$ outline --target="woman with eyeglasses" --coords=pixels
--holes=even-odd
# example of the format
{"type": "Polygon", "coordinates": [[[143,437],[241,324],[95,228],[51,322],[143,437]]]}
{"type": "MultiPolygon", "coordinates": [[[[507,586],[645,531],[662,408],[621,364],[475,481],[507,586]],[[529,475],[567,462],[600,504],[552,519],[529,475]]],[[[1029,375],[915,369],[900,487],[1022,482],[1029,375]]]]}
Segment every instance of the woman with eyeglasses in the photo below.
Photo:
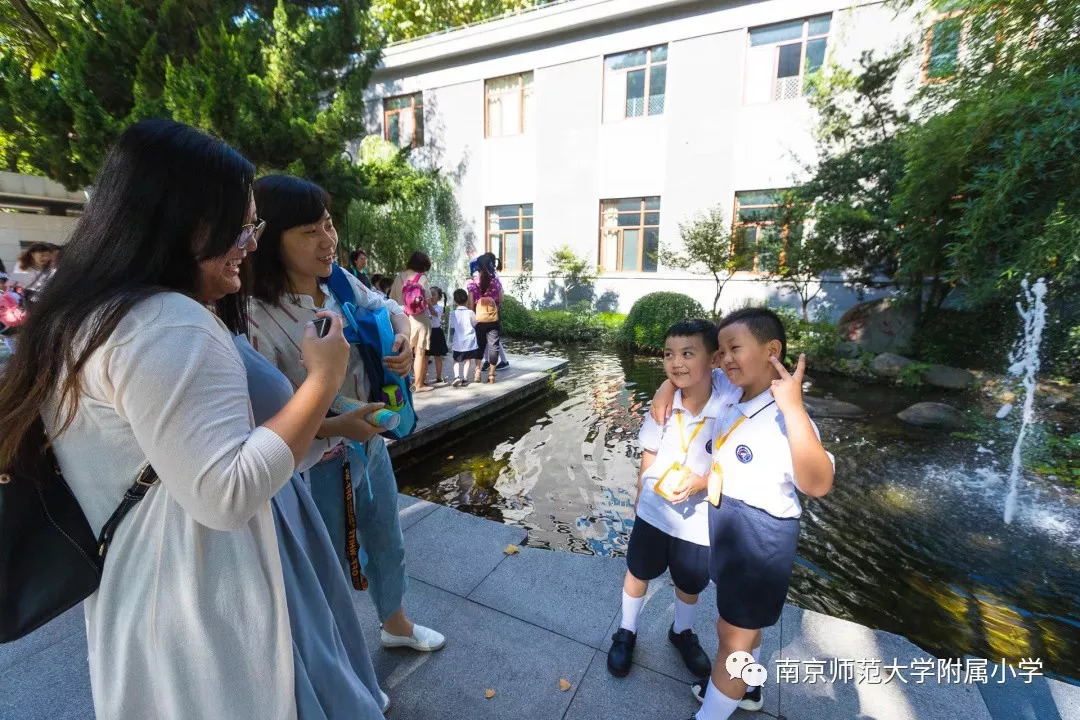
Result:
{"type": "Polygon", "coordinates": [[[308,371],[305,381],[278,411],[257,427],[252,416],[245,367],[227,327],[205,305],[240,289],[240,264],[259,234],[252,195],[254,167],[227,144],[177,122],[150,119],[128,127],[106,158],[92,196],[64,251],[64,259],[21,332],[21,342],[0,380],[0,467],[8,467],[36,418],[41,417],[65,479],[95,533],[100,530],[147,463],[157,472],[158,481],[122,520],[114,534],[97,591],[84,601],[91,686],[97,718],[295,719],[293,651],[281,560],[269,499],[287,483],[310,446],[343,377],[349,350],[336,317],[322,339],[309,327],[299,339],[308,371]]]}
{"type": "MultiPolygon", "coordinates": [[[[352,349],[340,396],[362,407],[326,420],[319,434],[318,446],[326,456],[307,473],[311,491],[337,550],[343,572],[358,590],[366,589],[382,624],[381,643],[386,647],[405,647],[420,651],[439,650],[446,640],[439,632],[412,622],[402,605],[406,588],[404,541],[397,506],[397,483],[383,437],[363,417],[376,406],[367,405],[371,387],[359,350],[352,349]],[[349,494],[355,515],[355,532],[360,548],[346,542],[350,529],[345,518],[349,494]]],[[[253,347],[283,372],[296,387],[304,382],[308,372],[299,350],[300,332],[319,310],[341,311],[341,303],[350,302],[362,309],[387,308],[396,333],[396,355],[382,359],[390,371],[406,376],[412,363],[408,317],[399,305],[368,289],[347,272],[353,297],[336,299],[324,279],[331,274],[338,238],[329,213],[330,197],[320,186],[300,178],[279,175],[262,177],[255,184],[255,205],[267,224],[259,252],[252,256],[249,334],[253,347]]]]}

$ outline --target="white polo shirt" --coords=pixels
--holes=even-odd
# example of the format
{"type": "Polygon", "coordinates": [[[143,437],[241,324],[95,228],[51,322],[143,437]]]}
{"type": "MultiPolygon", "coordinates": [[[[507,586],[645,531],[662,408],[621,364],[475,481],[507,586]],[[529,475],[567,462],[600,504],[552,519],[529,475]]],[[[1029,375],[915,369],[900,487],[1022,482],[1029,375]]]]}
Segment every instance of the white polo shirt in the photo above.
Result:
{"type": "Polygon", "coordinates": [[[693,495],[682,503],[674,504],[655,491],[655,485],[663,474],[677,464],[684,465],[696,474],[707,475],[711,464],[711,449],[716,420],[725,408],[738,398],[739,389],[729,383],[720,391],[714,378],[712,395],[700,413],[695,416],[684,408],[681,391],[676,391],[671,417],[663,427],[647,414],[639,433],[641,449],[656,453],[655,461],[644,474],[637,512],[638,517],[671,536],[700,545],[709,545],[708,515],[708,503],[704,492],[693,495]]]}
{"type": "MultiPolygon", "coordinates": [[[[722,494],[742,501],[780,518],[796,518],[801,516],[802,509],[798,497],[790,448],[783,415],[777,406],[770,389],[746,402],[738,402],[739,394],[721,410],[713,437],[713,462],[718,463],[723,471],[722,494]],[[718,440],[730,431],[739,418],[745,418],[717,448],[718,440]]],[[[817,426],[811,421],[814,431],[820,437],[817,426]]],[[[828,452],[830,460],[835,464],[834,456],[828,452]]],[[[714,373],[714,388],[718,382],[714,373]]]]}

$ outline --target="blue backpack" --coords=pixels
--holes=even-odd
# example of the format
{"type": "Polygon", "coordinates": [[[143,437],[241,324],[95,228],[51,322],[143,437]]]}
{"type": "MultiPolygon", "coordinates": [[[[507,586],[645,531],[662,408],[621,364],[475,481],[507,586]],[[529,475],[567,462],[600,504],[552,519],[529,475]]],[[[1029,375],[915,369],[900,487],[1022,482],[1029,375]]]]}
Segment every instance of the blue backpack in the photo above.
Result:
{"type": "Polygon", "coordinates": [[[368,402],[381,402],[400,416],[400,423],[396,429],[382,433],[399,440],[410,434],[416,427],[417,419],[408,380],[393,373],[384,366],[382,358],[393,353],[394,332],[388,312],[384,307],[374,311],[358,308],[355,304],[356,296],[347,274],[342,268],[334,264],[327,282],[328,289],[341,309],[345,319],[344,333],[347,341],[359,350],[371,389],[368,402]]]}

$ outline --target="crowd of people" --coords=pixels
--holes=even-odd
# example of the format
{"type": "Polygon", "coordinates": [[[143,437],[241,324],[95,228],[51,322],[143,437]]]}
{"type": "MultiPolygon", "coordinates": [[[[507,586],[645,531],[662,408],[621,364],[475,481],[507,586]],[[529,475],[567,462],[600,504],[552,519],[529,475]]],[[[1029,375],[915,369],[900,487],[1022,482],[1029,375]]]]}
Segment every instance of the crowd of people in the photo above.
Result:
{"type": "MultiPolygon", "coordinates": [[[[84,601],[92,692],[97,717],[372,719],[384,717],[393,699],[381,689],[352,599],[365,591],[379,617],[381,646],[434,653],[448,642],[440,632],[417,623],[406,609],[406,552],[397,506],[397,484],[378,417],[385,406],[353,313],[389,318],[390,330],[375,359],[377,369],[413,379],[412,392],[469,385],[507,365],[500,337],[501,287],[497,257],[487,252],[470,262],[469,281],[449,295],[428,282],[432,259],[420,250],[393,276],[367,276],[365,251],[352,251],[347,274],[336,266],[338,242],[328,193],[310,180],[280,174],[261,177],[241,154],[216,138],[174,121],[146,120],[127,128],[110,152],[59,264],[51,248],[29,247],[15,272],[36,274],[19,290],[29,311],[18,325],[14,352],[0,379],[0,469],[22,467],[41,424],[62,476],[95,534],[114,526],[98,588],[84,601]],[[130,495],[135,479],[153,478],[133,502],[130,495]],[[447,384],[442,360],[452,352],[454,380],[447,384]]],[[[691,688],[702,704],[697,720],[725,720],[736,708],[761,709],[760,687],[731,672],[732,656],[748,667],[760,658],[761,630],[777,622],[787,593],[799,534],[800,492],[821,497],[833,486],[833,464],[802,404],[803,359],[789,372],[783,323],[768,309],[748,309],[729,314],[718,326],[703,319],[676,324],[666,332],[664,363],[667,376],[641,429],[642,462],[622,595],[622,618],[606,658],[610,673],[623,678],[631,671],[639,615],[650,583],[668,571],[676,588],[669,639],[698,681],[691,688]],[[717,584],[719,654],[711,663],[692,628],[698,596],[711,579],[717,584]]]]}

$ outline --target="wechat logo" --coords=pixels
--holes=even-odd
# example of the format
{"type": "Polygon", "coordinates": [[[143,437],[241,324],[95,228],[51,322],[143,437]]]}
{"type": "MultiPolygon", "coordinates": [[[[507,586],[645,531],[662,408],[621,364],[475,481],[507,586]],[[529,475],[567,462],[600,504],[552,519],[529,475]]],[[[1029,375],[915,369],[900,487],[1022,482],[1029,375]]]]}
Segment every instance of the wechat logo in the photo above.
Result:
{"type": "Polygon", "coordinates": [[[764,665],[754,662],[753,656],[749,653],[741,651],[736,651],[729,655],[724,664],[730,679],[740,678],[750,687],[760,687],[767,681],[768,673],[764,665]]]}

